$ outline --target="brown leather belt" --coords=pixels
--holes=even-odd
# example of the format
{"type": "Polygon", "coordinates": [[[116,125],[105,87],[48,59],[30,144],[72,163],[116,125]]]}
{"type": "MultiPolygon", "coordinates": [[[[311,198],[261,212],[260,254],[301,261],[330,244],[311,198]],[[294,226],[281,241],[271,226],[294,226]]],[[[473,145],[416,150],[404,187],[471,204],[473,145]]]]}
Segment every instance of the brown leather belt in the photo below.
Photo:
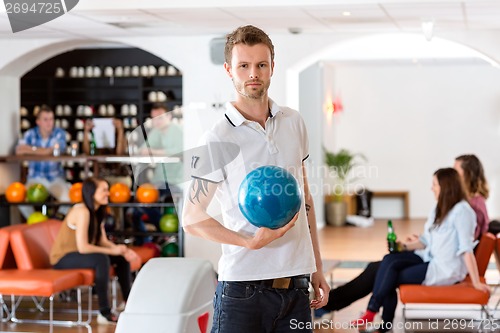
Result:
{"type": "Polygon", "coordinates": [[[270,279],[264,280],[246,281],[244,282],[249,284],[258,285],[270,288],[279,289],[309,289],[309,275],[302,275],[300,276],[289,277],[270,279]]]}

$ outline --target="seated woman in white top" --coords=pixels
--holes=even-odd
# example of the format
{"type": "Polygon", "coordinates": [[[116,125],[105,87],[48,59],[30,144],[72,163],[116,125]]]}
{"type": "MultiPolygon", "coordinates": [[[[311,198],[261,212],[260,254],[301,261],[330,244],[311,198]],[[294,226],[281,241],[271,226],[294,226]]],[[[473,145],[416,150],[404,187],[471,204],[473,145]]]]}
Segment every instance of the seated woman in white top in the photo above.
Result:
{"type": "Polygon", "coordinates": [[[384,307],[384,323],[377,332],[386,332],[391,325],[397,304],[397,297],[396,288],[402,284],[445,285],[451,285],[463,280],[468,273],[475,288],[489,293],[488,286],[480,282],[477,266],[473,251],[475,245],[474,234],[476,226],[476,216],[469,204],[459,174],[452,168],[438,169],[434,174],[432,181],[432,190],[438,205],[432,211],[425,225],[423,234],[419,237],[410,238],[401,244],[405,251],[386,255],[381,264],[376,276],[374,288],[365,314],[352,323],[358,326],[362,326],[373,320],[380,307],[384,307]]]}

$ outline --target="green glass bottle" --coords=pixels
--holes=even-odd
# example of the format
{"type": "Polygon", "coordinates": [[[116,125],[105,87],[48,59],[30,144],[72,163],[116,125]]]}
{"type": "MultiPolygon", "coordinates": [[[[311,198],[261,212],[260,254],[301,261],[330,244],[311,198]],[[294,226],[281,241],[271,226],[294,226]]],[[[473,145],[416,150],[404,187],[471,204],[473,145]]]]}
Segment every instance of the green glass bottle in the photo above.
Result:
{"type": "Polygon", "coordinates": [[[168,206],[164,208],[163,213],[164,214],[169,214],[176,215],[176,212],[175,207],[169,206],[168,206]]]}
{"type": "Polygon", "coordinates": [[[388,230],[387,235],[388,249],[390,253],[393,253],[398,252],[397,237],[393,227],[392,222],[390,219],[388,222],[388,230]]]}
{"type": "Polygon", "coordinates": [[[91,137],[89,151],[90,155],[96,155],[97,149],[97,147],[94,134],[95,133],[91,132],[91,137]]]}

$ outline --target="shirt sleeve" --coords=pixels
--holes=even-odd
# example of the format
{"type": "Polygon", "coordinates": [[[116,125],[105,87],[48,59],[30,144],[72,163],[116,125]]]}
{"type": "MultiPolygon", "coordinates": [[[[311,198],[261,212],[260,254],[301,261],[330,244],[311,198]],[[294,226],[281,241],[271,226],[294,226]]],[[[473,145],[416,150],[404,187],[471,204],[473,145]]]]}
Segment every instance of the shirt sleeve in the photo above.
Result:
{"type": "Polygon", "coordinates": [[[189,151],[187,157],[191,164],[190,166],[191,178],[206,180],[211,182],[218,183],[226,179],[226,166],[238,156],[240,152],[239,146],[233,143],[220,141],[213,135],[209,134],[205,134],[201,141],[201,145],[189,151]]]}
{"type": "Polygon", "coordinates": [[[66,149],[67,144],[66,143],[66,135],[65,131],[59,128],[57,128],[55,137],[56,141],[55,140],[54,144],[58,142],[60,150],[64,152],[66,149]]]}
{"type": "Polygon", "coordinates": [[[176,138],[173,143],[174,143],[173,148],[173,153],[178,153],[182,152],[184,145],[183,135],[183,131],[182,127],[176,127],[176,138]]]}
{"type": "Polygon", "coordinates": [[[453,217],[453,223],[458,239],[458,248],[456,254],[458,256],[464,253],[469,252],[473,252],[475,244],[474,239],[474,233],[476,225],[476,216],[474,212],[466,202],[462,202],[457,204],[458,206],[454,216],[453,217]]]}
{"type": "Polygon", "coordinates": [[[308,159],[309,155],[309,143],[307,129],[304,122],[303,118],[299,115],[300,121],[300,128],[299,126],[302,147],[301,145],[302,151],[302,160],[303,162],[308,159]]]}
{"type": "Polygon", "coordinates": [[[484,226],[489,222],[487,222],[482,210],[475,210],[476,218],[477,225],[476,226],[474,234],[474,239],[479,239],[479,238],[483,232],[484,226]]]}
{"type": "Polygon", "coordinates": [[[162,148],[161,145],[160,134],[155,130],[153,129],[147,132],[145,138],[143,135],[141,138],[141,142],[139,150],[141,150],[145,148],[157,149],[162,148]]]}
{"type": "MultiPolygon", "coordinates": [[[[30,145],[34,145],[36,140],[34,133],[34,130],[31,129],[25,132],[22,140],[24,141],[24,144],[30,145]]],[[[20,142],[17,144],[21,144],[21,140],[20,142]]]]}
{"type": "Polygon", "coordinates": [[[469,200],[469,204],[474,211],[476,215],[476,225],[474,239],[479,239],[482,234],[487,231],[488,227],[489,219],[485,202],[485,199],[481,196],[475,196],[469,200]]]}
{"type": "Polygon", "coordinates": [[[163,141],[163,146],[168,157],[177,154],[182,153],[183,149],[183,131],[181,127],[176,125],[171,125],[171,131],[168,136],[167,141],[163,141]]]}
{"type": "Polygon", "coordinates": [[[419,241],[427,247],[429,245],[430,235],[430,229],[433,223],[434,223],[435,215],[435,209],[433,209],[429,215],[424,227],[423,233],[419,236],[419,241]]]}

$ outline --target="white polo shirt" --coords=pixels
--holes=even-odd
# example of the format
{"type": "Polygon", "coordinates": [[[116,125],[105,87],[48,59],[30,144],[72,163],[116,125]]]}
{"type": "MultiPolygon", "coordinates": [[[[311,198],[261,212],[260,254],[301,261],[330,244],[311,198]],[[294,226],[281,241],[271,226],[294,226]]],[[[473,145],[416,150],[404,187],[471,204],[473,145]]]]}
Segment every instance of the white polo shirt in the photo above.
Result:
{"type": "MultiPolygon", "coordinates": [[[[289,108],[279,106],[270,99],[270,113],[264,130],[257,122],[246,120],[230,102],[226,103],[226,115],[213,128],[204,135],[205,149],[198,150],[196,156],[192,156],[191,171],[192,177],[218,183],[218,187],[215,196],[221,206],[224,226],[231,230],[252,235],[256,232],[257,228],[248,222],[242,214],[238,206],[237,196],[240,184],[249,172],[260,166],[271,165],[283,167],[296,177],[303,192],[302,162],[308,158],[308,141],[306,127],[299,113],[289,108]]],[[[316,271],[313,249],[303,200],[296,225],[281,238],[276,240],[259,250],[251,250],[238,246],[222,244],[222,254],[219,264],[219,281],[236,281],[257,280],[308,274],[316,271]]]]}

